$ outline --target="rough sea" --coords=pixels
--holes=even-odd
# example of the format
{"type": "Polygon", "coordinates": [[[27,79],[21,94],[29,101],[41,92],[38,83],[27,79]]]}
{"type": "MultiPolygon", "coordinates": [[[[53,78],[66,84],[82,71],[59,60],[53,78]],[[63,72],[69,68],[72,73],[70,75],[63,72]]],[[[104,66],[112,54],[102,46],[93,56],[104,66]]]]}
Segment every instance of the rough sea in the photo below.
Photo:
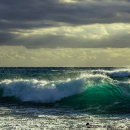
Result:
{"type": "Polygon", "coordinates": [[[85,130],[130,130],[130,68],[57,68],[53,68],[47,67],[49,68],[0,68],[0,130],[11,130],[15,129],[20,130],[85,130]],[[90,128],[87,128],[86,123],[90,123],[90,128]]]}

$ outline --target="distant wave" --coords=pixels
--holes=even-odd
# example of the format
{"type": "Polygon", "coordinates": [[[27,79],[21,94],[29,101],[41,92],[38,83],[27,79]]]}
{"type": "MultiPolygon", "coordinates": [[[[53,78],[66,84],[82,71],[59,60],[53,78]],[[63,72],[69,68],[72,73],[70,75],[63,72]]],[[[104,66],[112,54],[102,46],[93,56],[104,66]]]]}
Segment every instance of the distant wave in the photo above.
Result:
{"type": "Polygon", "coordinates": [[[109,76],[118,77],[123,77],[130,76],[130,69],[129,69],[125,68],[127,69],[122,69],[108,70],[110,71],[106,70],[93,70],[93,72],[103,73],[109,76]]]}

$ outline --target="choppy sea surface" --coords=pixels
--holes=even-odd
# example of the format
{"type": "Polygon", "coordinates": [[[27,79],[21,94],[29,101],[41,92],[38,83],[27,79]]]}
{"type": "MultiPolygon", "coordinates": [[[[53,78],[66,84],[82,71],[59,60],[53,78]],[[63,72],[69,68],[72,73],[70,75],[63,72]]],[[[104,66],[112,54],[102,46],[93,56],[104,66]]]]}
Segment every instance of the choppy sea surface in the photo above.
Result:
{"type": "Polygon", "coordinates": [[[77,130],[89,130],[87,129],[96,130],[130,130],[130,68],[60,68],[0,68],[0,129],[5,130],[15,129],[38,130],[70,130],[68,129],[77,130]],[[90,123],[90,128],[87,128],[86,123],[90,123]]]}

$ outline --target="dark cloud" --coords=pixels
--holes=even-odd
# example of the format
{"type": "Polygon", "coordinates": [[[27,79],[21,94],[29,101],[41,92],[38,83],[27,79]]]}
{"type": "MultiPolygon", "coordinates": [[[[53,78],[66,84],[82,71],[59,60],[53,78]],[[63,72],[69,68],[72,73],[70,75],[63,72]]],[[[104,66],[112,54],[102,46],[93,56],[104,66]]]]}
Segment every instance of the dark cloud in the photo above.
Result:
{"type": "MultiPolygon", "coordinates": [[[[18,37],[15,35],[10,33],[6,33],[0,32],[0,45],[5,45],[5,43],[8,43],[12,40],[14,40],[18,37]]],[[[11,42],[10,44],[12,44],[11,42]]]]}
{"type": "MultiPolygon", "coordinates": [[[[130,14],[130,5],[128,1],[124,1],[127,4],[120,4],[120,2],[124,2],[120,0],[111,2],[107,2],[107,0],[96,0],[96,1],[92,3],[86,1],[76,0],[81,2],[73,3],[62,3],[57,0],[24,0],[20,1],[16,0],[1,0],[0,3],[0,20],[5,20],[9,22],[8,24],[11,24],[6,27],[11,26],[15,28],[12,24],[17,24],[19,28],[27,28],[28,26],[33,28],[36,27],[43,27],[47,25],[43,23],[47,20],[58,22],[62,22],[73,25],[91,24],[94,23],[115,23],[124,22],[128,23],[130,22],[130,18],[127,17],[123,14],[130,14]],[[32,21],[37,23],[29,25],[29,21],[31,23],[32,21]]],[[[7,25],[7,22],[3,23],[3,24],[7,25]]]]}
{"type": "MultiPolygon", "coordinates": [[[[37,36],[32,38],[34,40],[28,39],[17,39],[18,35],[10,33],[13,32],[18,31],[21,29],[26,29],[45,28],[63,26],[77,26],[90,24],[101,23],[130,23],[130,0],[115,0],[111,1],[105,0],[91,0],[94,2],[89,2],[86,0],[74,0],[78,2],[74,3],[63,3],[59,1],[61,0],[1,0],[0,3],[0,29],[3,33],[0,33],[0,45],[6,44],[18,45],[22,45],[27,47],[31,46],[31,47],[35,46],[42,47],[58,47],[56,46],[63,47],[95,47],[96,45],[86,43],[83,39],[81,43],[78,39],[79,38],[72,38],[74,37],[69,38],[64,36],[60,36],[47,35],[40,37],[37,36]],[[71,42],[72,40],[73,44],[71,42]]],[[[97,43],[97,47],[101,47],[102,44],[97,43]]],[[[93,42],[88,40],[87,42],[93,42]]]]}

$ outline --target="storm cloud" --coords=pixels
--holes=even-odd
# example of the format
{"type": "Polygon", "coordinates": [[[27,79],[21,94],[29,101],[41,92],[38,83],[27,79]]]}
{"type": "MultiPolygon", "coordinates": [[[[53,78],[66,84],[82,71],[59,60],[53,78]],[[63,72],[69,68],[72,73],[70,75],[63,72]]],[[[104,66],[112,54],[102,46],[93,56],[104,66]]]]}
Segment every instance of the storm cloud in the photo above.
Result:
{"type": "Polygon", "coordinates": [[[118,31],[118,33],[111,35],[112,32],[106,29],[108,32],[107,38],[106,36],[98,38],[98,34],[91,33],[91,39],[89,36],[89,30],[84,31],[83,35],[78,37],[78,34],[73,33],[63,32],[61,28],[64,27],[72,27],[72,28],[85,26],[89,26],[97,24],[110,24],[119,23],[130,24],[130,0],[72,0],[17,0],[1,0],[0,3],[0,45],[11,45],[24,46],[28,48],[54,48],[58,47],[73,48],[90,48],[113,47],[130,47],[130,35],[130,30],[128,29],[122,33],[118,31]],[[58,28],[53,32],[39,34],[37,33],[31,34],[31,30],[32,31],[38,30],[42,28],[44,30],[52,28],[58,28]],[[85,34],[87,34],[87,39],[83,38],[85,34]]]}

